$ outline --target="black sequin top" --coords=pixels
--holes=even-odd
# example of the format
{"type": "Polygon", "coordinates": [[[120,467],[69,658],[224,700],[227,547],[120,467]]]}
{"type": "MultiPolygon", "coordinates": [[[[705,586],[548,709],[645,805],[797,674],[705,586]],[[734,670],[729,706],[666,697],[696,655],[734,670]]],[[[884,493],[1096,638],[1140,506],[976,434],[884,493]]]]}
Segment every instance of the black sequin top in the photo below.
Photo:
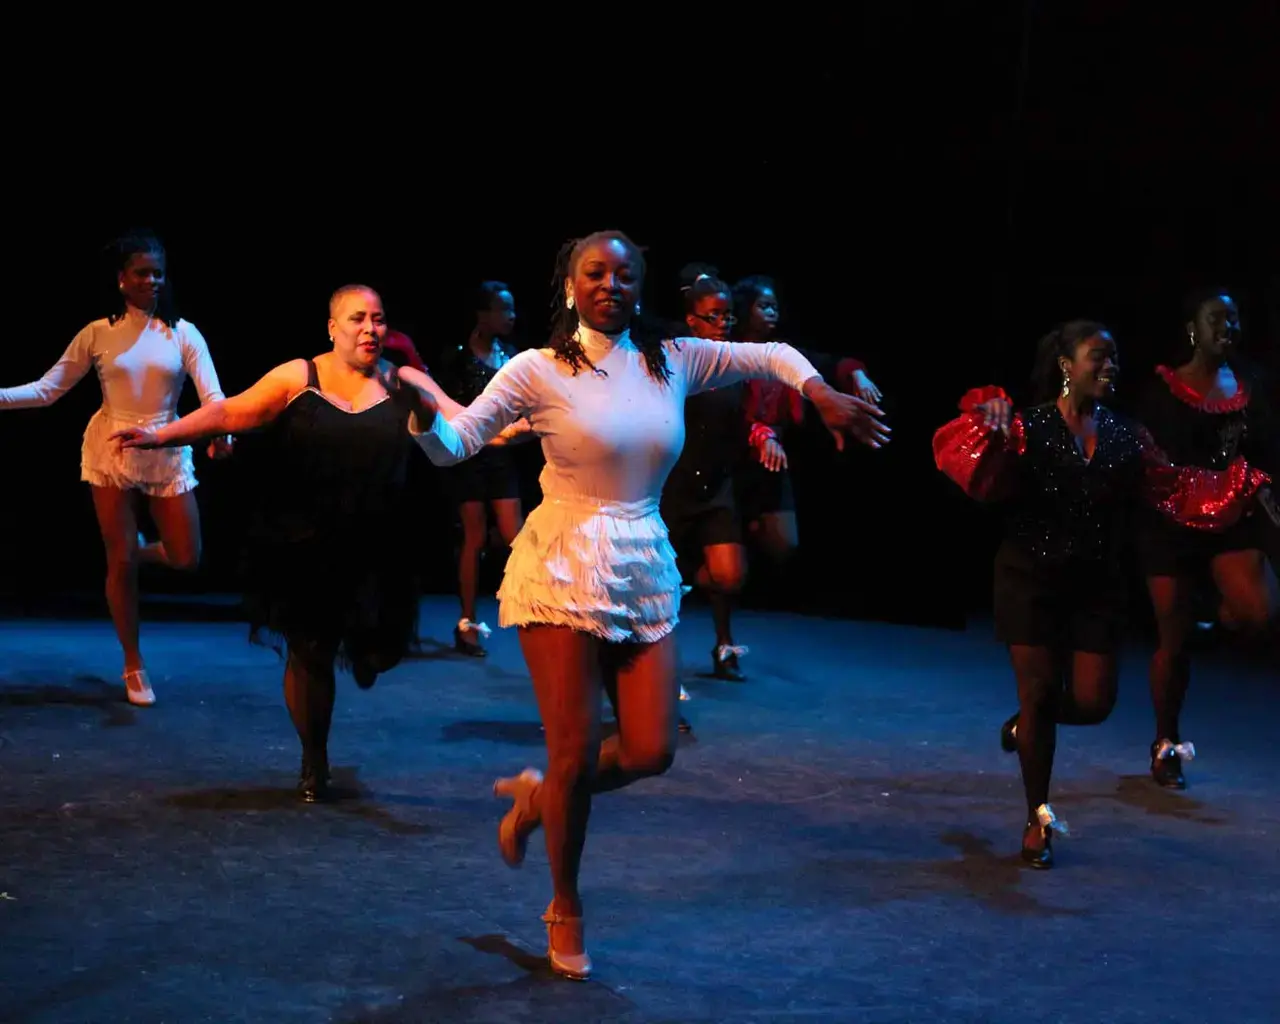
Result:
{"type": "Polygon", "coordinates": [[[1024,454],[1012,465],[1013,487],[1007,510],[1007,539],[1025,550],[1037,562],[1060,564],[1078,560],[1119,562],[1134,511],[1141,500],[1144,465],[1138,432],[1133,424],[1105,407],[1096,408],[1096,442],[1092,459],[1086,460],[1055,403],[1030,408],[1022,413],[1026,441],[1024,454]]]}
{"type": "Polygon", "coordinates": [[[497,366],[481,361],[473,352],[468,344],[463,344],[446,357],[439,382],[449,396],[463,406],[470,405],[481,394],[503,364],[510,360],[516,352],[508,345],[496,339],[493,343],[497,366]]]}

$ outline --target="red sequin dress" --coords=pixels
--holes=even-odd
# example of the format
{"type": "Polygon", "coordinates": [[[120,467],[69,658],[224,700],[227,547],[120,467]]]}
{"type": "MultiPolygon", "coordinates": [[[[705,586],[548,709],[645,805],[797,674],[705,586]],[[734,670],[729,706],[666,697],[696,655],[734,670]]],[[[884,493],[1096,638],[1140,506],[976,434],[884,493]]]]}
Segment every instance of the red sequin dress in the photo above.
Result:
{"type": "Polygon", "coordinates": [[[1142,421],[1176,470],[1174,489],[1160,506],[1143,517],[1137,543],[1147,576],[1182,575],[1200,570],[1216,555],[1231,551],[1264,549],[1265,513],[1255,498],[1276,470],[1274,455],[1278,429],[1262,389],[1241,379],[1237,394],[1229,399],[1207,399],[1181,380],[1171,368],[1159,366],[1140,403],[1142,421]]]}

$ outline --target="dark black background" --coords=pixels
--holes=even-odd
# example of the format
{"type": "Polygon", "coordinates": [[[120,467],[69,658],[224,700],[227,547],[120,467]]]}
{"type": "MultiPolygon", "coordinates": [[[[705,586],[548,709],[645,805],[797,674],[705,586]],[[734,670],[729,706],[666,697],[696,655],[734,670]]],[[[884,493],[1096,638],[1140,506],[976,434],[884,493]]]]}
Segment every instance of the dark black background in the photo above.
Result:
{"type": "MultiPolygon", "coordinates": [[[[955,624],[986,599],[994,525],[935,472],[928,440],[966,388],[994,381],[1021,392],[1036,338],[1060,319],[1089,315],[1113,326],[1131,385],[1181,341],[1177,304],[1187,285],[1221,281],[1238,292],[1253,353],[1273,361],[1280,320],[1277,279],[1274,43],[1276,4],[894,4],[857,6],[822,18],[710,8],[696,19],[581,7],[509,21],[495,13],[448,32],[433,16],[319,18],[302,34],[263,37],[261,27],[221,26],[232,38],[198,55],[190,40],[132,68],[122,38],[90,44],[90,62],[67,61],[57,91],[29,83],[10,108],[9,275],[4,385],[40,377],[83,323],[106,313],[98,249],[123,227],[149,226],[164,236],[181,309],[207,336],[226,391],[242,389],[277,362],[325,350],[327,294],[352,279],[380,289],[394,324],[414,336],[427,357],[465,339],[469,290],[484,277],[511,283],[528,342],[540,339],[553,254],[567,236],[618,226],[650,249],[649,306],[674,314],[677,268],[693,258],[715,263],[729,280],[758,271],[777,276],[793,334],[819,348],[862,356],[888,397],[896,439],[888,450],[833,457],[821,434],[796,450],[802,545],[813,585],[792,603],[829,613],[955,624]]],[[[89,379],[55,407],[0,418],[5,457],[0,586],[17,603],[99,586],[103,562],[87,488],[78,481],[79,437],[99,398],[89,379]]],[[[245,495],[235,461],[214,466],[199,457],[207,564],[196,579],[148,578],[148,588],[230,588],[245,495]]],[[[453,524],[443,501],[422,507],[434,551],[432,589],[449,590],[453,524]]],[[[370,542],[396,544],[369,524],[370,542]]]]}

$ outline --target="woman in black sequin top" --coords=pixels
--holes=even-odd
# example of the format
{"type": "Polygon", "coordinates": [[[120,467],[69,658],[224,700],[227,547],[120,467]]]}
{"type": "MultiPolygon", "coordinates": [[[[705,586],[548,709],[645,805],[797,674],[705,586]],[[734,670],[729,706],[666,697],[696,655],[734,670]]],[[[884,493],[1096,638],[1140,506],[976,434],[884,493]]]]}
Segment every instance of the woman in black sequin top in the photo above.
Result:
{"type": "Polygon", "coordinates": [[[1157,732],[1151,748],[1151,773],[1158,785],[1185,789],[1182,763],[1194,755],[1194,746],[1181,740],[1179,720],[1190,678],[1186,640],[1192,624],[1192,595],[1198,579],[1210,577],[1221,599],[1220,618],[1228,626],[1262,632],[1276,619],[1277,579],[1266,558],[1264,533],[1275,514],[1265,476],[1280,472],[1276,450],[1280,435],[1269,393],[1260,374],[1239,358],[1240,320],[1236,302],[1223,290],[1213,289],[1191,295],[1184,311],[1188,359],[1175,369],[1159,365],[1139,407],[1143,423],[1189,483],[1183,488],[1189,525],[1180,525],[1153,513],[1144,518],[1138,541],[1157,626],[1158,644],[1148,670],[1157,732]],[[1206,493],[1189,481],[1207,471],[1230,476],[1230,485],[1206,493]]]}
{"type": "Polygon", "coordinates": [[[1051,830],[1065,831],[1048,802],[1057,724],[1087,725],[1104,722],[1114,705],[1117,689],[1117,650],[1125,593],[1120,557],[1135,505],[1142,499],[1145,461],[1142,429],[1100,403],[1111,396],[1117,369],[1116,346],[1103,324],[1076,320],[1051,333],[1040,342],[1034,406],[1015,415],[1008,397],[998,388],[975,389],[960,403],[964,414],[939,430],[933,442],[937,465],[975,498],[1005,501],[1008,529],[995,561],[994,603],[997,631],[1009,650],[1018,688],[1020,710],[1001,729],[1002,747],[1019,755],[1028,811],[1022,846],[1023,860],[1040,869],[1052,866],[1051,830]]]}
{"type": "MultiPolygon", "coordinates": [[[[491,513],[503,544],[509,546],[522,526],[519,477],[515,460],[507,445],[518,438],[529,439],[528,424],[522,421],[515,431],[509,431],[470,460],[444,470],[451,496],[456,505],[463,532],[459,561],[459,590],[461,617],[453,633],[458,652],[477,657],[486,655],[480,640],[489,634],[489,627],[478,620],[476,606],[480,560],[488,533],[487,514],[491,513]]],[[[447,357],[441,373],[441,385],[464,407],[476,400],[499,369],[516,353],[505,341],[515,327],[515,302],[507,285],[490,280],[478,287],[473,306],[475,325],[467,341],[447,357]]]]}

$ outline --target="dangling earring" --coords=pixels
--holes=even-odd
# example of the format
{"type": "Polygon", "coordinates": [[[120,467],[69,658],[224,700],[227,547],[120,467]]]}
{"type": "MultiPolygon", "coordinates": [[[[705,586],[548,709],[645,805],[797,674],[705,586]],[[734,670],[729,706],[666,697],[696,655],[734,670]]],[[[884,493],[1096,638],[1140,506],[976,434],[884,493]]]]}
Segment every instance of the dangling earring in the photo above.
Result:
{"type": "Polygon", "coordinates": [[[637,302],[634,308],[634,313],[638,316],[641,312],[641,303],[637,302]]]}
{"type": "Polygon", "coordinates": [[[1197,343],[1194,328],[1188,332],[1189,340],[1192,347],[1195,348],[1197,343]]]}
{"type": "Polygon", "coordinates": [[[566,308],[572,310],[574,307],[574,299],[572,295],[568,295],[566,299],[566,308]]]}
{"type": "Polygon", "coordinates": [[[1061,397],[1066,398],[1070,395],[1070,378],[1068,373],[1064,369],[1063,376],[1063,382],[1061,392],[1061,397]]]}

